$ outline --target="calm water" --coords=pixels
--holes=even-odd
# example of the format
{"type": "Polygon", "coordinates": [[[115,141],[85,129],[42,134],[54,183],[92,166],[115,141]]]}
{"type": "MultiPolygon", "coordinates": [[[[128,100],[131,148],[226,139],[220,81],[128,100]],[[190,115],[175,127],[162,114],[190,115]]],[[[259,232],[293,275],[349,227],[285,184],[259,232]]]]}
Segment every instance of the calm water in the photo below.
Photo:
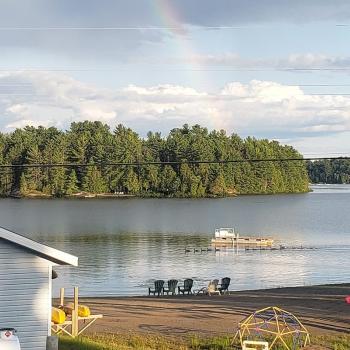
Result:
{"type": "Polygon", "coordinates": [[[350,186],[319,185],[314,187],[314,192],[308,194],[267,196],[247,196],[238,198],[193,200],[178,199],[76,200],[20,200],[10,199],[0,200],[0,225],[80,257],[80,268],[58,268],[60,278],[54,281],[55,292],[61,286],[79,285],[81,294],[90,296],[105,295],[126,295],[145,294],[146,289],[154,278],[194,278],[197,285],[203,285],[211,278],[228,276],[232,278],[232,290],[342,282],[350,282],[350,186]],[[300,245],[318,248],[310,250],[258,251],[227,251],[198,253],[185,253],[185,247],[198,248],[208,248],[215,227],[234,227],[242,234],[271,236],[283,245],[300,245]]]}

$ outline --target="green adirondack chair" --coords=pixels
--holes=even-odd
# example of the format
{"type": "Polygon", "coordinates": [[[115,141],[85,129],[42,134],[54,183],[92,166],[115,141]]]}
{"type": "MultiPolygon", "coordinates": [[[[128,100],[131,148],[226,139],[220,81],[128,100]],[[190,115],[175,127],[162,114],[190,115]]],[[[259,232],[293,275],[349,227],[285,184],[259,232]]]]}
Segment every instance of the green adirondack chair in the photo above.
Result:
{"type": "Polygon", "coordinates": [[[221,295],[222,294],[229,293],[228,288],[230,284],[231,279],[228,277],[224,277],[226,278],[222,278],[221,283],[220,285],[219,283],[218,289],[221,295]]]}
{"type": "Polygon", "coordinates": [[[178,286],[178,291],[179,295],[181,292],[183,295],[187,292],[188,296],[190,294],[194,294],[192,293],[193,279],[186,279],[185,278],[183,287],[178,286]]]}
{"type": "Polygon", "coordinates": [[[149,295],[153,294],[154,295],[158,294],[159,297],[161,293],[162,295],[163,293],[164,280],[156,280],[154,283],[154,289],[149,288],[149,295]]]}
{"type": "Polygon", "coordinates": [[[168,280],[168,288],[163,288],[163,294],[165,294],[165,292],[168,296],[169,294],[170,292],[171,294],[174,295],[176,294],[176,289],[178,282],[178,280],[172,279],[170,280],[168,280]]]}

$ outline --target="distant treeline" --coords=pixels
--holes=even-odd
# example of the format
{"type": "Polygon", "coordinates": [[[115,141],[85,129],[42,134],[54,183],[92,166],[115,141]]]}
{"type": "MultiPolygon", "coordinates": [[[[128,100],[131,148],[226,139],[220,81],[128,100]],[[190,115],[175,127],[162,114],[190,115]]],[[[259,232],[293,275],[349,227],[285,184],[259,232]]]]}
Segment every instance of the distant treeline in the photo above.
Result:
{"type": "Polygon", "coordinates": [[[307,162],[307,167],[309,175],[310,181],[313,183],[318,183],[341,184],[350,184],[350,160],[342,159],[336,159],[334,160],[323,160],[311,162],[307,162]]]}
{"type": "Polygon", "coordinates": [[[73,122],[69,130],[64,132],[52,127],[26,127],[7,134],[0,134],[0,164],[35,164],[48,163],[99,164],[99,166],[81,167],[30,168],[2,169],[0,176],[0,195],[6,196],[16,193],[24,195],[34,192],[60,197],[83,191],[91,193],[122,193],[142,196],[167,197],[191,197],[224,196],[239,194],[282,193],[308,192],[308,175],[304,161],[215,164],[148,165],[138,166],[111,166],[103,164],[114,162],[126,162],[169,161],[180,162],[184,161],[283,158],[303,158],[296,150],[289,146],[282,146],[277,141],[260,140],[250,137],[243,139],[236,134],[228,135],[223,131],[210,131],[198,125],[191,127],[187,125],[172,130],[167,137],[162,137],[160,133],[149,132],[146,138],[140,138],[136,132],[120,124],[112,132],[109,126],[99,122],[73,122]]]}

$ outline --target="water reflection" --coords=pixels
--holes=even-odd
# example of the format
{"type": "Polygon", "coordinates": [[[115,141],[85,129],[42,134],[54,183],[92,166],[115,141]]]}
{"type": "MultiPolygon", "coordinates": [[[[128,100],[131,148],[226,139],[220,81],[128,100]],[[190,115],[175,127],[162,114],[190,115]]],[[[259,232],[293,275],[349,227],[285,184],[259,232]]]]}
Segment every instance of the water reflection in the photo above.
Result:
{"type": "Polygon", "coordinates": [[[72,240],[56,242],[56,246],[63,250],[69,250],[80,257],[80,268],[59,268],[60,275],[55,291],[60,286],[80,285],[82,295],[126,295],[145,294],[149,285],[155,279],[168,279],[175,278],[181,280],[189,277],[195,279],[195,288],[202,286],[212,279],[228,276],[232,277],[232,290],[250,289],[300,285],[330,282],[342,282],[350,280],[350,274],[341,270],[342,265],[350,263],[349,247],[336,248],[330,249],[323,248],[312,250],[252,251],[230,249],[217,251],[194,252],[186,253],[184,247],[192,246],[203,247],[207,246],[210,238],[197,235],[190,237],[179,234],[174,235],[160,234],[132,234],[124,233],[119,235],[87,236],[77,236],[72,240]]]}

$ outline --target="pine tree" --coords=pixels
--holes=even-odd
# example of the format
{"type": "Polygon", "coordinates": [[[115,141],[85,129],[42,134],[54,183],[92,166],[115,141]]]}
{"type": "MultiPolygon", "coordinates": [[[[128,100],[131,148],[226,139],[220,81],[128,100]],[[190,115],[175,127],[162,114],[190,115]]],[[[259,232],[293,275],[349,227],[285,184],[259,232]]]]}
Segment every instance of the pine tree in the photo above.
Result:
{"type": "Polygon", "coordinates": [[[127,176],[126,180],[125,185],[127,189],[128,193],[135,194],[139,193],[140,189],[140,184],[137,176],[132,168],[129,168],[127,172],[127,176]]]}
{"type": "Polygon", "coordinates": [[[160,189],[159,187],[160,192],[167,196],[172,196],[178,191],[179,187],[179,181],[177,177],[177,175],[173,168],[169,165],[165,165],[161,173],[160,189]]]}
{"type": "Polygon", "coordinates": [[[330,182],[335,183],[350,182],[350,162],[345,160],[308,163],[308,170],[301,156],[293,147],[280,145],[277,141],[260,140],[250,137],[243,140],[235,134],[227,135],[223,130],[210,132],[205,128],[195,125],[191,127],[187,125],[171,130],[168,136],[163,138],[160,133],[148,133],[146,139],[140,138],[138,134],[123,125],[118,125],[112,133],[109,126],[100,122],[83,121],[71,124],[70,131],[64,132],[54,128],[34,127],[26,127],[7,134],[0,134],[0,164],[36,164],[40,163],[57,164],[71,163],[76,164],[85,163],[101,164],[101,169],[94,166],[78,167],[72,172],[63,167],[52,167],[44,169],[37,167],[28,167],[23,171],[19,168],[14,169],[9,175],[0,175],[0,194],[6,195],[12,191],[22,190],[26,192],[37,190],[57,196],[77,192],[79,183],[84,190],[95,193],[110,191],[126,191],[137,195],[164,196],[197,197],[209,195],[218,195],[266,193],[301,192],[308,191],[308,171],[312,182],[330,182]],[[300,162],[249,162],[250,159],[263,159],[301,158],[300,162]],[[138,167],[125,165],[114,166],[110,163],[136,163],[142,161],[155,163],[138,167]],[[215,164],[211,161],[248,160],[244,163],[215,164]],[[158,162],[182,162],[187,164],[177,164],[162,166],[158,162]],[[206,165],[194,163],[202,160],[209,161],[206,165]]]}
{"type": "Polygon", "coordinates": [[[107,187],[101,174],[101,173],[96,166],[89,166],[86,174],[83,179],[82,187],[84,191],[92,193],[101,193],[106,192],[107,188],[107,187]]]}
{"type": "Polygon", "coordinates": [[[223,196],[227,194],[225,180],[223,175],[221,171],[216,177],[210,187],[210,193],[216,196],[223,196]]]}
{"type": "Polygon", "coordinates": [[[20,192],[22,195],[26,195],[28,192],[28,186],[26,178],[24,173],[22,172],[20,179],[20,192]]]}
{"type": "Polygon", "coordinates": [[[79,192],[78,183],[78,181],[75,170],[73,169],[70,173],[67,180],[66,179],[65,190],[65,194],[67,195],[71,195],[76,193],[79,192]]]}

